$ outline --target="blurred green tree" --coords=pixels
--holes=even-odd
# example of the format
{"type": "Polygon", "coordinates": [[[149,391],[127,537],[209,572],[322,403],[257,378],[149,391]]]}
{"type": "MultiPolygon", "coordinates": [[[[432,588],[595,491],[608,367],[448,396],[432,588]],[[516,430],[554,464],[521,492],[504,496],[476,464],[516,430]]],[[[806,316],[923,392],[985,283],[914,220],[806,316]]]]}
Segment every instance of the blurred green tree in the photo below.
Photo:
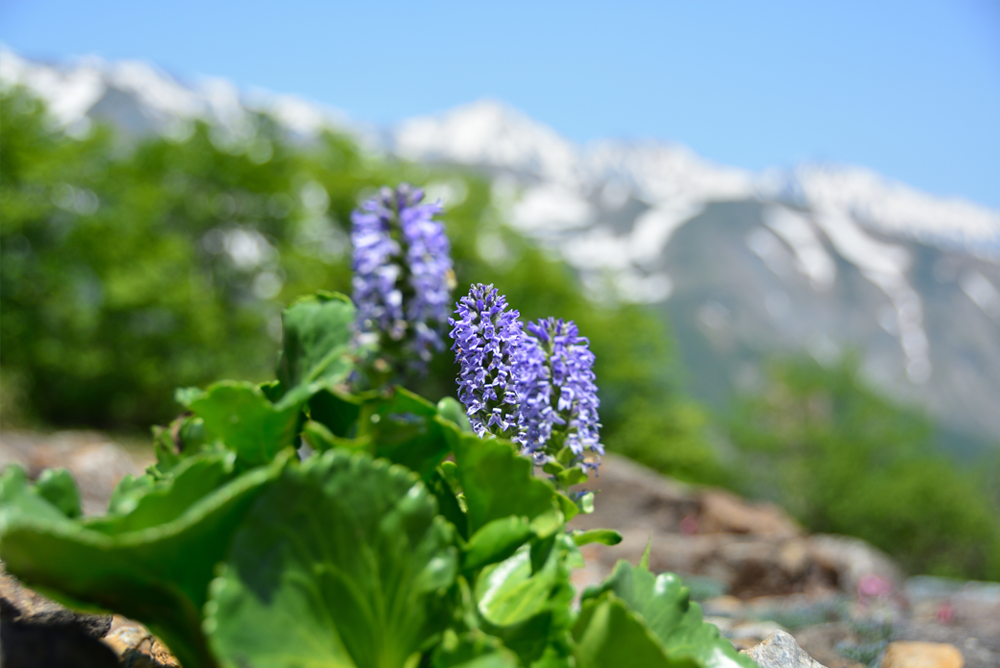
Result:
{"type": "Polygon", "coordinates": [[[988,491],[985,476],[960,468],[934,451],[934,423],[923,412],[894,404],[868,387],[861,377],[857,357],[849,355],[829,369],[806,357],[771,361],[762,393],[741,398],[728,434],[740,452],[738,489],[745,494],[776,501],[793,513],[810,531],[846,534],[861,537],[898,559],[909,572],[955,576],[1000,579],[1000,514],[988,491]]]}

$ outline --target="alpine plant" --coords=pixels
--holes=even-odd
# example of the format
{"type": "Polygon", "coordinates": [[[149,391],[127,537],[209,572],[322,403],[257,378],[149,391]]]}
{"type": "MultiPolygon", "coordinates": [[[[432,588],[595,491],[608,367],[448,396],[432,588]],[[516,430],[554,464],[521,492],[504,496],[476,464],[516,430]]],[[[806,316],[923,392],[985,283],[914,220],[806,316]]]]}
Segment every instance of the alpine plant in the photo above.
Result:
{"type": "Polygon", "coordinates": [[[458,380],[459,398],[465,406],[471,424],[478,435],[490,434],[510,439],[521,446],[521,452],[541,464],[553,461],[563,465],[595,470],[604,451],[599,439],[598,402],[593,369],[594,358],[587,339],[579,336],[575,323],[551,318],[530,323],[525,332],[516,310],[509,310],[505,298],[491,285],[476,284],[457,304],[456,317],[451,320],[453,347],[460,370],[458,380]]]}
{"type": "Polygon", "coordinates": [[[522,327],[517,310],[508,310],[506,299],[491,285],[476,284],[471,287],[470,293],[459,300],[456,311],[457,319],[448,320],[453,328],[450,335],[454,342],[452,349],[460,369],[458,380],[459,398],[466,408],[471,425],[479,437],[487,433],[514,439],[518,436],[518,401],[516,393],[517,374],[516,359],[519,345],[522,339],[522,327]]]}
{"type": "Polygon", "coordinates": [[[444,350],[444,335],[454,282],[449,243],[442,224],[433,217],[442,211],[441,203],[423,204],[424,190],[403,183],[394,190],[386,187],[352,213],[353,271],[352,296],[357,308],[355,327],[362,343],[378,341],[383,363],[396,368],[406,366],[410,371],[425,372],[434,351],[444,350]]]}
{"type": "Polygon", "coordinates": [[[595,358],[589,347],[588,339],[581,337],[574,322],[547,318],[529,324],[519,349],[518,380],[516,391],[519,401],[520,442],[524,453],[532,455],[539,464],[553,459],[564,465],[578,465],[595,471],[605,450],[599,440],[598,401],[593,366],[595,358]]]}

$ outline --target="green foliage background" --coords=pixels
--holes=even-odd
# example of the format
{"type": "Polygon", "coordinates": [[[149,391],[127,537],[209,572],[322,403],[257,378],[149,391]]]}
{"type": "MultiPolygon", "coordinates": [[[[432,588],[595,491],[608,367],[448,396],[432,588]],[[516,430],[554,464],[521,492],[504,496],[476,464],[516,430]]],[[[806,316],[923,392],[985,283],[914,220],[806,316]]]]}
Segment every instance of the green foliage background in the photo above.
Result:
{"type": "Polygon", "coordinates": [[[729,425],[729,435],[740,451],[738,465],[745,473],[736,484],[742,493],[779,502],[813,531],[857,535],[896,557],[908,571],[1000,580],[1000,516],[988,490],[995,487],[1000,460],[982,462],[978,469],[961,469],[935,450],[935,426],[925,414],[893,404],[870,389],[860,377],[858,360],[850,355],[831,368],[825,368],[810,358],[775,360],[769,365],[767,385],[760,394],[743,397],[729,425]]]}
{"type": "MultiPolygon", "coordinates": [[[[923,417],[894,405],[864,387],[850,366],[832,370],[800,362],[774,366],[766,392],[743,399],[733,420],[711,426],[707,412],[685,397],[668,329],[658,317],[638,306],[597,304],[587,297],[570,269],[505,225],[487,183],[475,175],[395,161],[361,149],[351,138],[330,133],[301,145],[265,116],[255,117],[255,136],[238,143],[215,128],[197,123],[188,137],[131,139],[103,126],[81,140],[68,138],[52,126],[41,103],[22,90],[8,89],[0,97],[0,364],[3,426],[38,425],[139,429],[168,420],[181,409],[173,400],[174,387],[203,386],[221,377],[261,381],[273,374],[282,307],[298,296],[324,289],[350,292],[349,213],[379,185],[407,181],[448,191],[443,219],[452,243],[460,295],[472,281],[495,283],[527,320],[551,315],[575,320],[596,354],[605,445],[681,479],[725,486],[783,503],[811,530],[855,534],[887,550],[912,570],[1000,579],[1000,545],[996,499],[988,497],[986,481],[929,454],[934,427],[923,417]]],[[[456,372],[450,353],[437,356],[429,377],[415,390],[433,400],[454,393],[456,372]]]]}

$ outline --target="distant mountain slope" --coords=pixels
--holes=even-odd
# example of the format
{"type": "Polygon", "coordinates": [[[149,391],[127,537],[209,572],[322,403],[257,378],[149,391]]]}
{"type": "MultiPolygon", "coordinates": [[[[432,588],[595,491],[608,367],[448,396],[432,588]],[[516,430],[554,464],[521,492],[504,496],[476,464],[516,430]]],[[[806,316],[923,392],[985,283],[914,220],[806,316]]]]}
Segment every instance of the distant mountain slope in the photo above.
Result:
{"type": "Polygon", "coordinates": [[[919,402],[954,430],[1000,441],[1000,277],[1000,213],[965,201],[936,198],[858,167],[804,165],[792,171],[756,173],[710,164],[682,147],[656,142],[604,141],[581,147],[500,102],[480,101],[434,117],[411,119],[394,128],[378,130],[290,96],[243,94],[227,82],[212,79],[189,87],[147,64],[83,60],[69,67],[31,62],[6,51],[0,54],[0,80],[27,85],[49,102],[56,118],[70,133],[85,132],[91,119],[108,120],[136,135],[152,131],[182,137],[193,118],[207,119],[220,129],[220,141],[249,141],[254,131],[247,110],[271,112],[296,136],[306,140],[325,125],[346,129],[370,145],[410,159],[463,165],[479,169],[494,177],[496,200],[518,228],[542,241],[577,268],[594,298],[648,302],[670,317],[696,395],[720,404],[736,389],[753,386],[762,354],[802,349],[824,360],[851,346],[861,351],[869,378],[898,397],[919,402]]]}

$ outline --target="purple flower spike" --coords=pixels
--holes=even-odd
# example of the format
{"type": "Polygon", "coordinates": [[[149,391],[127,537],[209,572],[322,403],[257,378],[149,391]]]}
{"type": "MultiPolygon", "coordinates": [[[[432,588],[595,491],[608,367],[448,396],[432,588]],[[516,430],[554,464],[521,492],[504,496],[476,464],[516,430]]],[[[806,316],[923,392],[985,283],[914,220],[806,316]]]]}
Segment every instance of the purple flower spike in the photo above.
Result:
{"type": "Polygon", "coordinates": [[[597,464],[583,460],[588,450],[599,457],[605,453],[599,440],[598,401],[593,369],[594,355],[589,349],[589,340],[580,336],[575,323],[549,318],[529,324],[520,350],[517,394],[521,402],[520,417],[523,451],[541,462],[556,454],[561,447],[568,447],[579,464],[596,470],[597,464]]]}
{"type": "Polygon", "coordinates": [[[450,258],[450,245],[442,225],[432,217],[442,211],[440,204],[421,204],[424,194],[421,189],[402,184],[394,190],[382,188],[377,196],[365,202],[352,215],[353,271],[353,299],[358,309],[356,327],[361,334],[377,333],[382,343],[383,352],[397,343],[409,358],[408,366],[424,372],[434,350],[444,350],[443,336],[453,285],[452,262],[450,258]]]}
{"type": "Polygon", "coordinates": [[[465,406],[472,426],[480,437],[488,432],[499,436],[516,437],[518,428],[518,399],[515,391],[517,379],[516,357],[523,335],[518,310],[507,310],[506,298],[490,285],[475,284],[471,288],[469,295],[461,298],[457,305],[456,314],[459,318],[448,320],[453,327],[450,334],[460,371],[458,380],[459,398],[465,406]]]}

